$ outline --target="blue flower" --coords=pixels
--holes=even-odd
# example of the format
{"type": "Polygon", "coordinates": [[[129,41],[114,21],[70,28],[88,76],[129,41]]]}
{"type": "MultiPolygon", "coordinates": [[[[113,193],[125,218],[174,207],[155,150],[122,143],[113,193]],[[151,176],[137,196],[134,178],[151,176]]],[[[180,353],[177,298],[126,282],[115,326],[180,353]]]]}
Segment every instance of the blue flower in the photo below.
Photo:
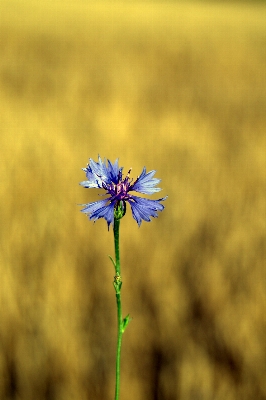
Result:
{"type": "Polygon", "coordinates": [[[155,187],[161,180],[153,177],[156,171],[151,171],[147,173],[145,166],[141,173],[134,182],[129,178],[131,169],[124,178],[122,172],[123,168],[119,168],[118,163],[118,159],[113,163],[108,160],[101,160],[99,155],[97,163],[91,159],[86,168],[83,168],[86,174],[87,180],[79,183],[86,188],[92,188],[105,189],[107,197],[105,199],[82,205],[85,206],[81,211],[88,215],[90,219],[95,221],[100,218],[105,218],[109,229],[110,224],[114,224],[114,218],[115,212],[122,211],[121,217],[126,213],[126,203],[130,203],[133,217],[140,227],[142,220],[151,221],[150,217],[157,217],[157,211],[161,211],[165,208],[160,202],[165,200],[167,197],[156,200],[148,199],[133,195],[129,192],[137,192],[150,195],[162,189],[155,187]]]}

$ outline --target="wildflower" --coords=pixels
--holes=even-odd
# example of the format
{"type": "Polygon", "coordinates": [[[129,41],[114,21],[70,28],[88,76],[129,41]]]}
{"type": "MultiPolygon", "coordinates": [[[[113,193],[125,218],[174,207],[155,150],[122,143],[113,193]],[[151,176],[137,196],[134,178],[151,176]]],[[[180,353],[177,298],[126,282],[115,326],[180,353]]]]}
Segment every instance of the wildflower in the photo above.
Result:
{"type": "Polygon", "coordinates": [[[86,188],[97,188],[106,190],[107,198],[92,203],[84,204],[85,208],[80,210],[88,215],[90,219],[95,221],[100,218],[105,218],[109,228],[110,224],[114,224],[114,217],[120,218],[126,213],[126,203],[130,203],[133,217],[140,227],[142,220],[151,221],[150,217],[157,217],[157,211],[161,211],[165,208],[160,202],[165,200],[167,197],[156,200],[148,199],[133,195],[129,192],[137,192],[150,195],[162,189],[154,187],[161,181],[153,177],[156,171],[153,170],[147,173],[145,166],[140,176],[133,182],[133,179],[129,179],[131,168],[127,175],[123,178],[122,172],[123,168],[119,168],[118,163],[118,159],[113,163],[109,160],[102,160],[98,155],[98,163],[91,159],[87,167],[83,169],[88,180],[79,183],[86,188]]]}

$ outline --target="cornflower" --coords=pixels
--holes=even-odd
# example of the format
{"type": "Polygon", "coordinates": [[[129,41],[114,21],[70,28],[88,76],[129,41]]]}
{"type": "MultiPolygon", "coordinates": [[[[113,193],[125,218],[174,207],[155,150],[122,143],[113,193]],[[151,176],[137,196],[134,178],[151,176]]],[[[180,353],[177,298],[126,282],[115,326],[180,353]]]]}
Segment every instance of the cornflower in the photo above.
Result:
{"type": "Polygon", "coordinates": [[[85,206],[81,211],[88,215],[90,220],[96,220],[103,217],[107,222],[109,230],[110,224],[114,225],[114,218],[120,218],[125,215],[126,209],[126,203],[130,204],[133,217],[140,227],[142,220],[150,222],[150,217],[158,217],[157,211],[161,211],[165,208],[160,202],[165,200],[168,196],[155,200],[149,199],[130,194],[133,192],[150,195],[160,191],[162,189],[155,187],[161,180],[154,178],[155,170],[146,173],[146,168],[144,167],[141,173],[136,180],[130,179],[131,168],[127,175],[123,177],[123,167],[119,168],[118,159],[113,163],[109,160],[102,160],[98,155],[98,163],[89,158],[89,163],[86,168],[83,168],[86,174],[87,180],[79,184],[86,188],[93,188],[104,189],[108,197],[104,199],[86,204],[82,204],[85,206]]]}

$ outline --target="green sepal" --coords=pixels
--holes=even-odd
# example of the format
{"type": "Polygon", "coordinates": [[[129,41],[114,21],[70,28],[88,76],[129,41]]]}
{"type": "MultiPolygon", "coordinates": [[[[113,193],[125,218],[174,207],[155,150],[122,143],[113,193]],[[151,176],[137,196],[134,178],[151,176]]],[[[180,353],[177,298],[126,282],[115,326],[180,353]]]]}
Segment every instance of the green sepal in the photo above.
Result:
{"type": "Polygon", "coordinates": [[[114,218],[117,220],[119,220],[125,215],[126,211],[126,205],[125,201],[121,201],[123,200],[119,201],[116,205],[114,209],[114,218]]]}
{"type": "Polygon", "coordinates": [[[122,332],[123,334],[125,330],[129,323],[129,322],[133,319],[129,317],[129,314],[123,319],[122,324],[122,332]]]}

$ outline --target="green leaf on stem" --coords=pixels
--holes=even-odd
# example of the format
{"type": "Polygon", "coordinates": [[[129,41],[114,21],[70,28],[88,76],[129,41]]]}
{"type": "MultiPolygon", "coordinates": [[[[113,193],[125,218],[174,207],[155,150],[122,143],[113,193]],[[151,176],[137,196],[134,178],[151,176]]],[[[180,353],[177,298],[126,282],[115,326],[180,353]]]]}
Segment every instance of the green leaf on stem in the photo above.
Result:
{"type": "Polygon", "coordinates": [[[114,266],[116,272],[116,264],[112,257],[109,255],[109,257],[112,262],[114,266]]]}

